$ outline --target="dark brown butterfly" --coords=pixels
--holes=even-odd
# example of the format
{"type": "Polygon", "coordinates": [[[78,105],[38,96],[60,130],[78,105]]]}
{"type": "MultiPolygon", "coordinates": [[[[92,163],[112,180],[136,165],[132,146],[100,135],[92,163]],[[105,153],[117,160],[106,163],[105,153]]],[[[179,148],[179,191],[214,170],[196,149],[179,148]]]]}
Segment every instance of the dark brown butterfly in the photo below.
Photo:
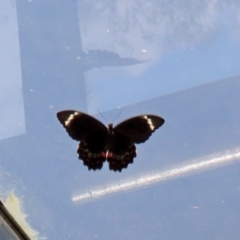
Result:
{"type": "Polygon", "coordinates": [[[107,160],[109,164],[109,169],[115,171],[120,171],[124,168],[127,168],[128,164],[133,163],[133,160],[136,155],[136,148],[134,143],[142,143],[146,141],[156,129],[163,125],[164,119],[158,116],[152,115],[144,115],[133,117],[122,122],[115,127],[110,123],[107,128],[101,122],[91,116],[81,112],[72,110],[57,112],[57,117],[68,133],[71,138],[80,142],[78,149],[79,159],[83,160],[83,164],[87,166],[89,170],[101,169],[105,160],[107,160]]]}

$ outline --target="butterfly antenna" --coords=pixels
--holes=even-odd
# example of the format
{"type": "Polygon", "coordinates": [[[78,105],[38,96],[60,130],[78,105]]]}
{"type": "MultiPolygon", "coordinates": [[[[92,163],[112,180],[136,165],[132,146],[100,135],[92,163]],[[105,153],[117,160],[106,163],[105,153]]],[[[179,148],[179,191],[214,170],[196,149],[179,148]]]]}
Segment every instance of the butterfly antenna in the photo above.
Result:
{"type": "Polygon", "coordinates": [[[122,109],[121,108],[118,114],[117,115],[112,121],[113,123],[114,121],[115,120],[119,117],[122,112],[122,109]]]}
{"type": "Polygon", "coordinates": [[[101,112],[97,109],[97,110],[100,115],[106,122],[107,124],[108,122],[108,121],[101,112]]]}

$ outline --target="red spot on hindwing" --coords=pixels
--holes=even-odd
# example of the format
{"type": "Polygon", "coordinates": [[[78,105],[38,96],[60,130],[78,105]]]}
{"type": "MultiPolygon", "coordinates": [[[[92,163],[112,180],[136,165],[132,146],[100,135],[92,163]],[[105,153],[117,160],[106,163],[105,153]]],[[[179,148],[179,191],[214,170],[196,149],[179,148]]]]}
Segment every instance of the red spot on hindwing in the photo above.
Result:
{"type": "Polygon", "coordinates": [[[101,152],[101,157],[105,158],[106,160],[106,153],[105,152],[101,152]]]}

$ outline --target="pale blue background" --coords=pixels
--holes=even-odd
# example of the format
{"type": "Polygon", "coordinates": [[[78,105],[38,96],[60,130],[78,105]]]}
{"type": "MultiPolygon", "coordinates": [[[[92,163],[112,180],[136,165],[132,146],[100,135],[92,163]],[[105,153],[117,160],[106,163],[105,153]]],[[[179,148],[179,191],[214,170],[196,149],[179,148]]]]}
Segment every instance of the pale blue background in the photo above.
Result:
{"type": "MultiPolygon", "coordinates": [[[[23,94],[8,93],[19,105],[24,104],[26,133],[10,138],[6,136],[0,143],[0,156],[1,194],[5,197],[12,188],[21,199],[30,223],[41,235],[51,239],[69,240],[82,239],[184,239],[224,239],[239,240],[240,202],[239,160],[235,159],[224,165],[214,166],[143,187],[107,195],[101,198],[84,202],[72,202],[73,197],[105,186],[138,178],[151,172],[160,172],[197,162],[209,155],[233,150],[240,146],[240,67],[240,5],[238,1],[161,1],[119,1],[61,0],[33,0],[31,1],[18,1],[12,8],[12,13],[17,12],[18,34],[11,37],[20,45],[20,54],[15,57],[21,60],[21,75],[18,75],[18,81],[22,80],[23,94]],[[71,140],[56,118],[56,112],[66,109],[74,109],[95,114],[98,110],[109,120],[114,119],[120,111],[119,106],[122,113],[114,120],[114,124],[134,115],[146,113],[152,113],[164,117],[166,122],[145,144],[137,145],[138,155],[133,164],[121,173],[110,172],[106,163],[101,171],[89,172],[77,158],[76,148],[78,143],[71,140]]],[[[19,72],[18,65],[9,62],[9,78],[15,69],[19,72]]],[[[1,101],[1,113],[8,111],[9,106],[1,101]]],[[[10,121],[4,125],[4,130],[13,129],[10,121]]],[[[15,105],[16,119],[20,108],[15,105]]],[[[12,86],[16,87],[15,78],[11,82],[12,86]]],[[[12,54],[17,54],[13,44],[12,54]]],[[[102,122],[106,122],[101,116],[97,116],[102,122]]],[[[10,56],[5,52],[5,59],[10,56]]],[[[6,69],[0,68],[2,74],[6,69]]]]}

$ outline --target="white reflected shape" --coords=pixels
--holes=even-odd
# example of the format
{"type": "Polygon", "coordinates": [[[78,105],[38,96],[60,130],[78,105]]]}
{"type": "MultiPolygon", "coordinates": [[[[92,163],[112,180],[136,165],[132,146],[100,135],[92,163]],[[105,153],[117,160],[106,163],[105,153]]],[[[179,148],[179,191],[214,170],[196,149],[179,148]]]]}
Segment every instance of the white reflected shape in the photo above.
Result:
{"type": "Polygon", "coordinates": [[[136,188],[145,186],[166,180],[167,180],[195,172],[213,167],[216,167],[222,164],[231,162],[240,158],[240,147],[232,150],[214,154],[201,158],[194,160],[197,163],[191,163],[191,164],[164,171],[161,172],[149,173],[137,178],[114,183],[113,185],[99,187],[94,190],[88,191],[82,194],[77,195],[72,198],[72,202],[83,202],[91,200],[105,196],[110,194],[128,190],[136,188]]]}
{"type": "Polygon", "coordinates": [[[99,0],[96,5],[96,0],[80,0],[78,6],[80,25],[80,29],[83,49],[86,53],[90,49],[95,49],[106,50],[116,52],[122,57],[130,57],[141,60],[158,59],[167,51],[178,48],[183,48],[212,38],[225,24],[221,19],[228,19],[228,23],[234,23],[233,31],[239,29],[240,17],[239,18],[240,6],[238,1],[234,0],[229,3],[225,0],[209,0],[181,1],[169,1],[161,0],[157,1],[153,0],[146,1],[142,0],[118,0],[114,1],[108,0],[99,0]],[[145,55],[138,49],[148,49],[145,55]]]}
{"type": "Polygon", "coordinates": [[[81,59],[86,65],[86,87],[88,94],[88,113],[97,114],[96,108],[105,111],[113,110],[119,105],[124,106],[148,100],[213,81],[239,74],[239,66],[233,63],[239,62],[238,53],[239,47],[230,36],[234,34],[239,39],[240,19],[240,5],[238,0],[229,1],[225,0],[197,0],[193,1],[139,0],[97,0],[78,0],[79,23],[82,49],[86,56],[81,59]],[[225,66],[215,71],[216,66],[225,66]],[[132,94],[133,87],[136,94],[132,94]],[[227,34],[218,34],[225,31],[227,34]],[[162,87],[156,87],[159,83],[162,87]]]}

